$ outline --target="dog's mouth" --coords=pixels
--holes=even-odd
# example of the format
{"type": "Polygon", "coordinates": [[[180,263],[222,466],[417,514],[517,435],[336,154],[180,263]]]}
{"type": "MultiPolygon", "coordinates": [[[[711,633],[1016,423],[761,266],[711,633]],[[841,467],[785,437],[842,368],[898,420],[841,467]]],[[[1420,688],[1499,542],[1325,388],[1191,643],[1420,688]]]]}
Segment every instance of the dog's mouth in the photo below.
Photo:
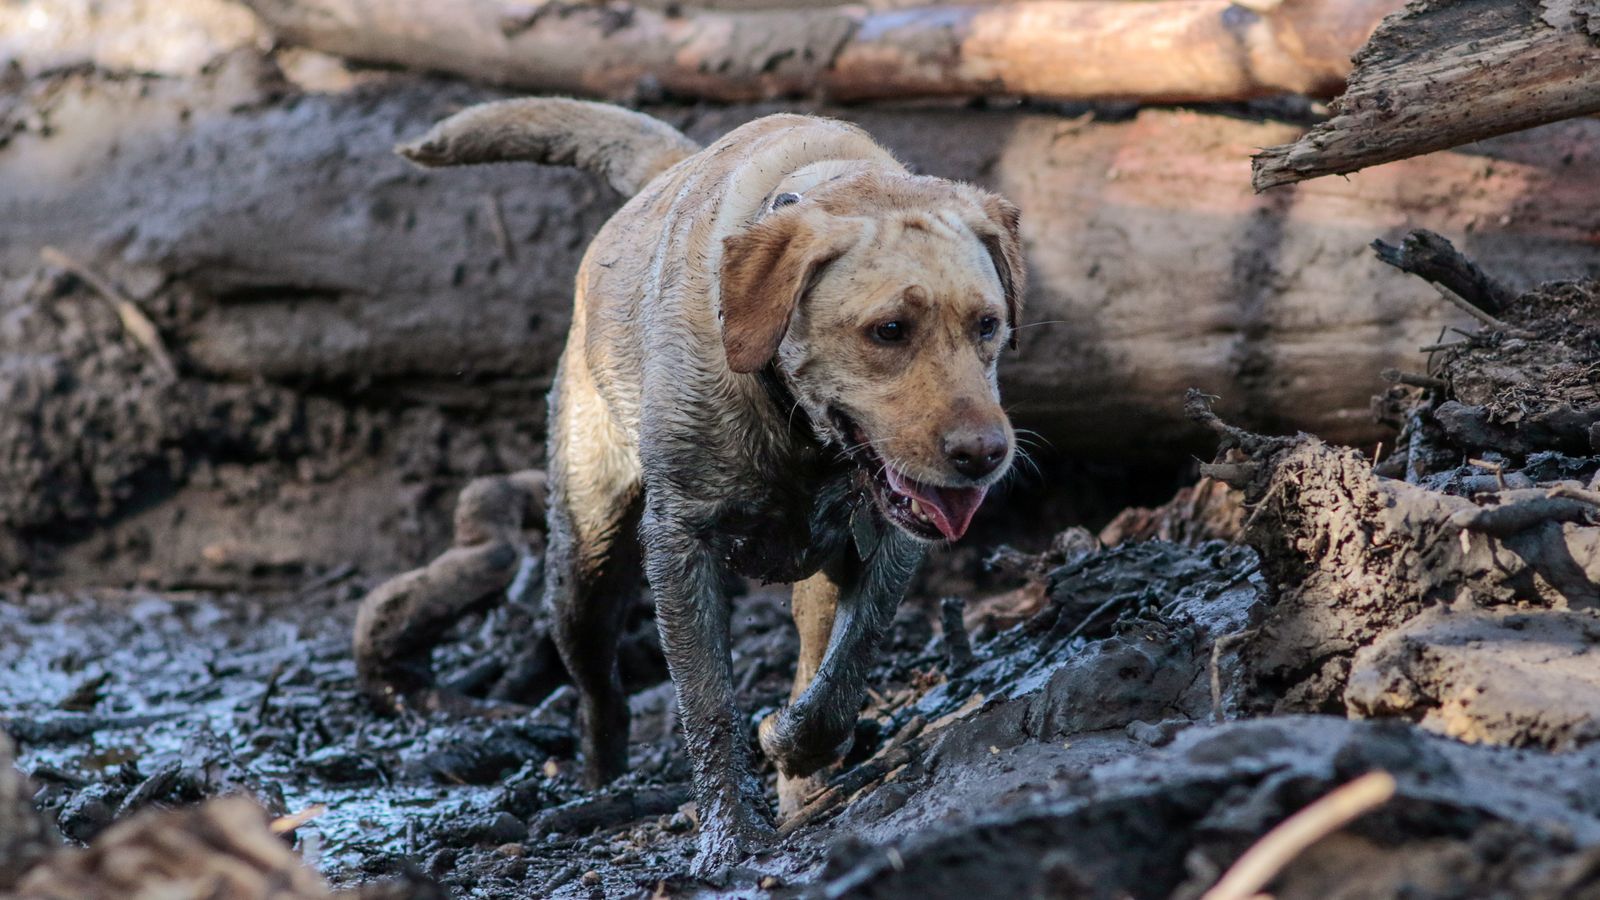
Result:
{"type": "Polygon", "coordinates": [[[863,429],[840,410],[833,408],[829,412],[832,423],[839,432],[850,457],[864,472],[876,506],[886,519],[912,536],[926,541],[957,540],[966,533],[973,517],[988,492],[987,486],[965,487],[949,487],[929,484],[915,480],[884,459],[869,442],[863,429]]]}

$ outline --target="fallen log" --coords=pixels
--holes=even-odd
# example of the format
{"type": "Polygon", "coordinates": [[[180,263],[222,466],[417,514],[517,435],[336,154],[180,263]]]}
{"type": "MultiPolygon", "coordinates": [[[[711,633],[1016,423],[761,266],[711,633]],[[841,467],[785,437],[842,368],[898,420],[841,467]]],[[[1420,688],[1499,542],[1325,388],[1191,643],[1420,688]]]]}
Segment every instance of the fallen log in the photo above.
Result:
{"type": "Polygon", "coordinates": [[[510,474],[475,479],[460,493],[454,518],[454,546],[424,567],[398,575],[367,595],[359,610],[354,628],[353,651],[360,688],[377,707],[392,712],[418,707],[431,709],[449,698],[431,694],[433,675],[430,652],[454,623],[470,609],[491,603],[512,585],[530,548],[523,531],[537,527],[543,522],[546,480],[542,470],[526,470],[510,474]]]}
{"type": "Polygon", "coordinates": [[[489,83],[616,100],[647,100],[664,96],[734,102],[790,97],[820,97],[841,101],[918,97],[1021,95],[1050,100],[1125,99],[1166,102],[1238,100],[1280,93],[1332,94],[1349,71],[1348,57],[1400,0],[1292,0],[1259,13],[1224,0],[1157,0],[1140,4],[1105,0],[1032,0],[994,5],[957,5],[879,11],[857,6],[757,12],[659,11],[624,1],[516,4],[489,0],[245,0],[278,36],[290,42],[355,60],[454,74],[489,83]]]}
{"type": "MultiPolygon", "coordinates": [[[[34,84],[19,98],[17,119],[47,124],[14,132],[0,152],[0,298],[16,365],[1,384],[0,444],[27,450],[0,463],[0,521],[31,540],[12,556],[32,569],[46,546],[62,569],[128,580],[153,570],[180,584],[231,584],[243,577],[355,566],[372,573],[415,568],[449,542],[450,501],[469,478],[539,465],[544,393],[565,337],[573,273],[588,238],[620,202],[603,184],[571,170],[506,165],[420,173],[390,151],[458,107],[496,96],[464,86],[388,74],[348,93],[286,94],[281,76],[257,60],[235,58],[195,79],[122,79],[81,72],[34,84]],[[167,381],[101,296],[40,258],[54,245],[137,304],[154,325],[180,377],[167,381]]],[[[1415,370],[1444,325],[1470,323],[1425,285],[1371,259],[1364,244],[1426,222],[1513,286],[1595,265],[1600,227],[1600,122],[1579,120],[1455,153],[1401,162],[1363,176],[1258,197],[1245,179],[1247,149],[1291,138],[1295,126],[1151,109],[1118,123],[1007,111],[851,109],[849,115],[920,171],[981,182],[1019,200],[1033,275],[1019,350],[1001,361],[1002,389],[1019,422],[1071,455],[1172,458],[1197,446],[1175,399],[1191,384],[1223,397],[1218,410],[1251,428],[1308,430],[1333,440],[1370,446],[1388,434],[1368,413],[1383,368],[1415,370]]],[[[703,143],[775,107],[660,111],[703,143]]]]}
{"type": "Polygon", "coordinates": [[[1342,174],[1564,119],[1600,112],[1600,3],[1590,0],[1475,0],[1468,2],[1422,2],[1385,21],[1355,57],[1355,69],[1343,94],[1330,104],[1332,117],[1291,143],[1270,147],[1254,156],[1252,180],[1257,190],[1332,174],[1342,174]]]}

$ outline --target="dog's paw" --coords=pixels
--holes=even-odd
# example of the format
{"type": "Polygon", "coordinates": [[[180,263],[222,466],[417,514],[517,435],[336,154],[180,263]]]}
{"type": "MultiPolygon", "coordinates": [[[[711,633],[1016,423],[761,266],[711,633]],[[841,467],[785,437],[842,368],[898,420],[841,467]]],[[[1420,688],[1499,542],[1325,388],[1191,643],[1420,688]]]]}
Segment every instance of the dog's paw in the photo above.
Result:
{"type": "Polygon", "coordinates": [[[746,802],[717,804],[701,816],[698,849],[691,868],[691,873],[700,878],[715,879],[727,870],[751,855],[764,849],[774,841],[775,831],[767,818],[746,802]]]}
{"type": "Polygon", "coordinates": [[[792,778],[803,778],[825,767],[840,758],[848,751],[853,738],[853,732],[847,731],[842,740],[833,740],[827,735],[817,733],[815,729],[808,731],[785,708],[765,716],[758,728],[758,742],[763,752],[778,768],[783,775],[792,778]]]}

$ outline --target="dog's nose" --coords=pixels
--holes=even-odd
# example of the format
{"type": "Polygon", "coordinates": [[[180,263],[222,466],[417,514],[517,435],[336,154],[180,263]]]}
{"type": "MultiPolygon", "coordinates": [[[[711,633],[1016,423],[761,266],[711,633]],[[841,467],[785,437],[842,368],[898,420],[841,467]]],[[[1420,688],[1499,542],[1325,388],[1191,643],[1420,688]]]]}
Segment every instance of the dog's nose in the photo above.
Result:
{"type": "Polygon", "coordinates": [[[946,435],[943,440],[943,449],[948,460],[956,471],[967,478],[979,479],[992,473],[1006,457],[1009,449],[1009,441],[1004,429],[998,425],[959,429],[946,435]]]}

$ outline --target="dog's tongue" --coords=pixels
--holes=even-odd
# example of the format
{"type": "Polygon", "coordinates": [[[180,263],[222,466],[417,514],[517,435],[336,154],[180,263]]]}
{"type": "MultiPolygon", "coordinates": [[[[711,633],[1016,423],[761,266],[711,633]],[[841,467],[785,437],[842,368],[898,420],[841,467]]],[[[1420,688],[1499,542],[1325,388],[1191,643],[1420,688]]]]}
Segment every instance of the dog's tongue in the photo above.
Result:
{"type": "Polygon", "coordinates": [[[955,541],[963,536],[987,492],[986,487],[962,488],[949,488],[922,484],[902,475],[891,466],[886,468],[887,479],[893,490],[917,500],[932,518],[937,528],[948,540],[955,541]]]}

